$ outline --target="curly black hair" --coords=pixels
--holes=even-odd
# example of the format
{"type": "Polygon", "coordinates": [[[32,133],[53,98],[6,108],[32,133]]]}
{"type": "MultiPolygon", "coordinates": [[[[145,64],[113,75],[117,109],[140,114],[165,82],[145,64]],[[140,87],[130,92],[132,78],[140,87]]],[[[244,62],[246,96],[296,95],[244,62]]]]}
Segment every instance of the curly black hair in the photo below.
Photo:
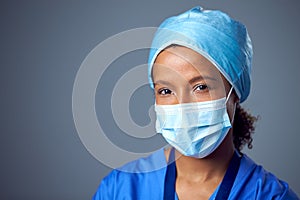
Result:
{"type": "Polygon", "coordinates": [[[254,124],[258,119],[258,117],[256,117],[247,112],[245,109],[240,106],[240,104],[237,104],[234,118],[233,133],[233,140],[235,147],[238,151],[241,151],[246,144],[249,149],[252,149],[253,146],[252,143],[253,140],[252,135],[254,132],[255,128],[254,124]]]}

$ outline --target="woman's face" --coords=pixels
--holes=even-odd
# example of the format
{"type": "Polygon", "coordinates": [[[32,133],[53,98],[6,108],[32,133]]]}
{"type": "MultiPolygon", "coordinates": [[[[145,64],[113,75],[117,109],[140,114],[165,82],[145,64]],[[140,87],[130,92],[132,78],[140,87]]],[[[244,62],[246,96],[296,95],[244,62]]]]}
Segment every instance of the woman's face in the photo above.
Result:
{"type": "Polygon", "coordinates": [[[156,104],[161,105],[167,105],[184,103],[199,102],[219,99],[225,97],[230,88],[229,84],[212,63],[198,53],[188,48],[180,46],[171,46],[160,53],[157,58],[154,64],[152,73],[156,100],[156,104]]]}

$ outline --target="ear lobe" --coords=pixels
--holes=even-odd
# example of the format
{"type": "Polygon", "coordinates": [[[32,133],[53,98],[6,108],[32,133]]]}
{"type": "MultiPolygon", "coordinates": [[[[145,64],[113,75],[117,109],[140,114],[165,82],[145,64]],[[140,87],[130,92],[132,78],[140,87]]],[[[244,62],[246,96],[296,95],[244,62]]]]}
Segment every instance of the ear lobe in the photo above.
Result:
{"type": "Polygon", "coordinates": [[[240,99],[235,95],[234,96],[234,102],[235,104],[239,104],[240,103],[240,99]]]}

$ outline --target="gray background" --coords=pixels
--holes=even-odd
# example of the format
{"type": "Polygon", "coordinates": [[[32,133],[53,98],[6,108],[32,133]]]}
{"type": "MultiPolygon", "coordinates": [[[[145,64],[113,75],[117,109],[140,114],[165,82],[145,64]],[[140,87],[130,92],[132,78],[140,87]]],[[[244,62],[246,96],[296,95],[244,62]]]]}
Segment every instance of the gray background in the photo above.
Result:
{"type": "MultiPolygon", "coordinates": [[[[299,54],[300,0],[253,0],[249,1],[219,0],[202,1],[190,0],[160,0],[144,1],[139,0],[119,1],[98,1],[68,0],[2,1],[0,3],[0,77],[1,93],[0,108],[1,112],[0,131],[0,199],[90,199],[96,190],[101,179],[111,170],[93,158],[82,144],[77,134],[72,117],[72,87],[78,69],[84,58],[98,43],[115,34],[132,28],[158,25],[164,18],[184,11],[199,4],[208,9],[220,9],[243,22],[248,28],[254,45],[253,84],[250,98],[242,105],[260,118],[254,138],[254,149],[244,151],[259,163],[282,179],[286,180],[295,191],[300,195],[300,173],[299,146],[300,136],[299,132],[300,92],[298,83],[300,72],[298,64],[299,54]]],[[[126,55],[115,62],[109,69],[104,77],[99,83],[97,90],[108,92],[106,97],[96,95],[98,116],[109,101],[112,87],[119,76],[131,67],[145,62],[147,58],[147,50],[126,55]],[[122,65],[126,66],[123,70],[119,70],[122,65]]],[[[131,106],[132,116],[139,125],[147,124],[146,112],[153,100],[149,87],[143,86],[132,97],[131,104],[138,106],[137,110],[131,106]]],[[[99,118],[101,124],[106,124],[113,142],[125,148],[136,147],[136,152],[154,148],[122,136],[122,132],[116,128],[107,110],[107,117],[99,118]]],[[[164,143],[158,138],[158,144],[164,143]]]]}

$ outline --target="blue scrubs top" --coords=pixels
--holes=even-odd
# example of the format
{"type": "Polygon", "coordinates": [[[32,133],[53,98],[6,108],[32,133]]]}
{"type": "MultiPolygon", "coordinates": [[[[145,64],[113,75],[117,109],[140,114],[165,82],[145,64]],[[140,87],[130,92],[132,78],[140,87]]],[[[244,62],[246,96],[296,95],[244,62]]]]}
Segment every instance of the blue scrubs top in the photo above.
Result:
{"type": "MultiPolygon", "coordinates": [[[[113,170],[110,174],[103,179],[98,189],[93,198],[93,200],[151,200],[156,199],[158,200],[163,199],[164,191],[164,185],[166,170],[166,164],[167,165],[163,149],[160,149],[148,157],[131,162],[118,169],[113,170]],[[154,171],[150,169],[158,169],[154,171]],[[160,166],[165,166],[165,167],[158,167],[160,166]]],[[[291,190],[286,182],[280,180],[270,173],[263,169],[263,167],[258,165],[245,155],[243,155],[238,173],[235,180],[230,194],[228,199],[237,199],[241,200],[245,199],[269,199],[280,200],[278,199],[290,200],[299,199],[295,193],[291,190]]],[[[210,198],[210,200],[214,199],[218,191],[219,187],[216,189],[210,198]]],[[[175,192],[174,196],[176,200],[179,200],[175,192]]]]}

